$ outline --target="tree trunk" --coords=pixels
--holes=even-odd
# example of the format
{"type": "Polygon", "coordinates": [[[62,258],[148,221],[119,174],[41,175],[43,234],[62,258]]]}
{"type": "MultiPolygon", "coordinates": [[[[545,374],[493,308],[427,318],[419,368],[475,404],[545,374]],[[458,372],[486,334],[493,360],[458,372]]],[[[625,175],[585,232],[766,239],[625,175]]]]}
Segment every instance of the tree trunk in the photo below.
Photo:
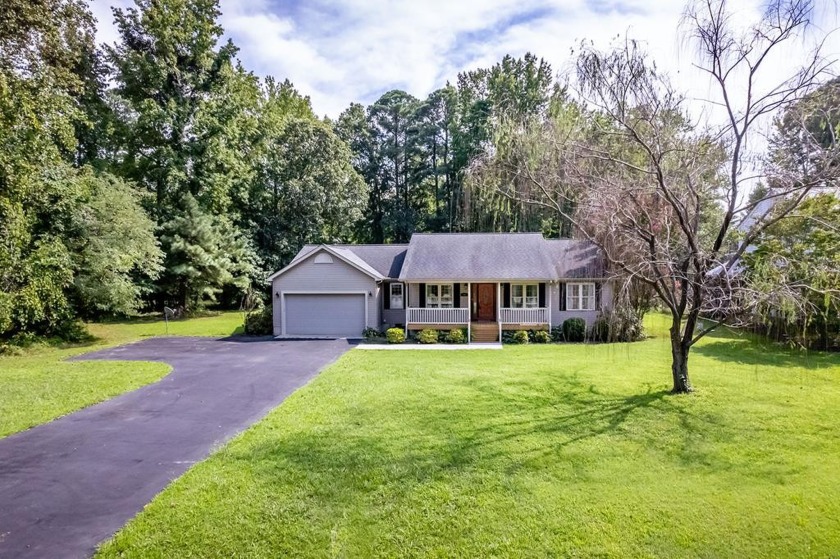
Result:
{"type": "Polygon", "coordinates": [[[670,334],[672,353],[672,370],[673,384],[672,393],[688,393],[694,391],[689,381],[688,368],[688,359],[690,347],[684,343],[680,331],[681,319],[675,318],[670,330],[670,334]]]}

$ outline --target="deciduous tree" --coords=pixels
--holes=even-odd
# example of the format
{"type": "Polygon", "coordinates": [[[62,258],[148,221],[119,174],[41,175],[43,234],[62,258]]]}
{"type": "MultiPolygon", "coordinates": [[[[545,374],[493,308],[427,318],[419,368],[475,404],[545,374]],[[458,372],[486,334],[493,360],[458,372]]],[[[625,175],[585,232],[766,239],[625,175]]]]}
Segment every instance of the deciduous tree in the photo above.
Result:
{"type": "Polygon", "coordinates": [[[510,192],[516,199],[553,208],[573,221],[580,233],[602,246],[614,270],[650,286],[671,316],[672,379],[674,392],[690,392],[688,357],[693,344],[722,323],[737,320],[758,304],[757,294],[733,278],[733,271],[763,230],[789,215],[813,189],[837,179],[836,148],[820,150],[816,163],[802,168],[771,161],[764,170],[773,187],[751,202],[747,195],[758,171],[752,147],[758,143],[759,123],[812,93],[825,77],[827,66],[817,49],[784,81],[770,83],[765,75],[784,44],[805,32],[814,11],[809,0],[777,0],[768,4],[761,19],[746,29],[737,28],[726,0],[710,0],[688,5],[683,32],[692,39],[699,55],[698,68],[709,76],[718,95],[709,102],[723,111],[723,125],[698,126],[690,117],[685,99],[630,40],[606,53],[585,44],[577,59],[577,88],[600,131],[596,136],[581,133],[578,126],[547,137],[544,142],[524,142],[523,147],[538,146],[543,155],[524,159],[519,169],[529,187],[523,192],[510,192]],[[773,213],[750,213],[770,197],[778,201],[773,213]],[[563,205],[572,200],[577,210],[570,214],[563,205]]]}

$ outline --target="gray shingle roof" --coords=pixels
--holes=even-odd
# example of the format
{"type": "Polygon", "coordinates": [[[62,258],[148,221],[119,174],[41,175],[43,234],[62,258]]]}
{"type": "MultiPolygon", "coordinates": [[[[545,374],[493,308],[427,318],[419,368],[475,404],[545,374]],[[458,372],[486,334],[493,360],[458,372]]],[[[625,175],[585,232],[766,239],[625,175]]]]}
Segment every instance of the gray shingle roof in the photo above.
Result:
{"type": "MultiPolygon", "coordinates": [[[[359,266],[373,270],[384,277],[409,281],[436,280],[468,281],[487,280],[544,280],[605,277],[605,263],[601,251],[590,241],[563,239],[544,239],[540,233],[455,233],[451,234],[413,234],[410,244],[370,245],[358,245],[340,244],[328,246],[359,266]]],[[[309,244],[304,246],[291,262],[295,262],[307,256],[320,245],[309,244]]]]}
{"type": "Polygon", "coordinates": [[[600,249],[592,242],[584,240],[562,239],[545,240],[549,257],[555,267],[557,279],[569,278],[578,279],[586,278],[591,279],[604,277],[606,272],[606,262],[600,249]]]}
{"type": "MultiPolygon", "coordinates": [[[[360,260],[384,277],[398,278],[408,244],[368,245],[332,244],[328,246],[355,263],[360,260]]],[[[293,263],[305,257],[321,245],[306,244],[293,259],[293,263]]]]}
{"type": "Polygon", "coordinates": [[[545,250],[545,241],[540,233],[508,233],[504,234],[486,233],[461,233],[457,234],[414,234],[411,239],[406,258],[399,278],[410,281],[441,279],[439,280],[549,280],[555,278],[556,272],[545,250]]]}
{"type": "Polygon", "coordinates": [[[342,247],[350,250],[369,264],[381,274],[386,277],[393,278],[398,278],[402,267],[408,245],[404,244],[394,244],[390,245],[342,245],[342,247]]]}

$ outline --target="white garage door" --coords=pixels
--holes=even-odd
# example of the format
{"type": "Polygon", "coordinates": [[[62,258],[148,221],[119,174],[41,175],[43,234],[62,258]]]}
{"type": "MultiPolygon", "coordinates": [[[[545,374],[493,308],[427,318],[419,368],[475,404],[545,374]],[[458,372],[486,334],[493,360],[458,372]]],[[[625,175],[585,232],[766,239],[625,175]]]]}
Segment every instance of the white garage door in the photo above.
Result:
{"type": "Polygon", "coordinates": [[[360,337],[365,327],[365,296],[361,294],[289,294],[285,296],[286,306],[286,335],[350,337],[360,337]]]}

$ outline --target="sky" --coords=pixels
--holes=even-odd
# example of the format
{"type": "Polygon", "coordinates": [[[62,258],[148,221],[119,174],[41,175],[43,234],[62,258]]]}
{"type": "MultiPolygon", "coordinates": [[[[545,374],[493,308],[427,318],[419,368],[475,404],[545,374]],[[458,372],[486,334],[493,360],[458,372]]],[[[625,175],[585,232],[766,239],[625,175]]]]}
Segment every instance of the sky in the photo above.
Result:
{"type": "MultiPolygon", "coordinates": [[[[529,51],[549,61],[557,74],[569,71],[572,49],[583,40],[592,41],[598,48],[606,48],[618,37],[639,40],[656,62],[659,69],[668,72],[672,81],[698,105],[715,94],[708,80],[691,65],[696,60],[679,27],[684,2],[671,0],[223,0],[221,23],[226,33],[240,49],[239,56],[246,68],[261,76],[271,75],[280,80],[288,78],[302,94],[309,96],[316,114],[335,117],[352,102],[370,103],[390,89],[402,89],[420,98],[449,81],[454,82],[459,71],[491,66],[507,54],[520,56],[529,51]]],[[[98,21],[98,41],[112,43],[116,38],[110,7],[132,5],[131,0],[91,0],[91,8],[98,21]]],[[[789,45],[770,66],[769,80],[785,75],[814,42],[810,40],[789,45]]],[[[821,36],[838,26],[836,10],[819,9],[813,37],[821,36]]],[[[735,22],[754,21],[764,0],[738,0],[735,22]]],[[[824,52],[835,59],[840,52],[840,32],[830,33],[824,52]]]]}

